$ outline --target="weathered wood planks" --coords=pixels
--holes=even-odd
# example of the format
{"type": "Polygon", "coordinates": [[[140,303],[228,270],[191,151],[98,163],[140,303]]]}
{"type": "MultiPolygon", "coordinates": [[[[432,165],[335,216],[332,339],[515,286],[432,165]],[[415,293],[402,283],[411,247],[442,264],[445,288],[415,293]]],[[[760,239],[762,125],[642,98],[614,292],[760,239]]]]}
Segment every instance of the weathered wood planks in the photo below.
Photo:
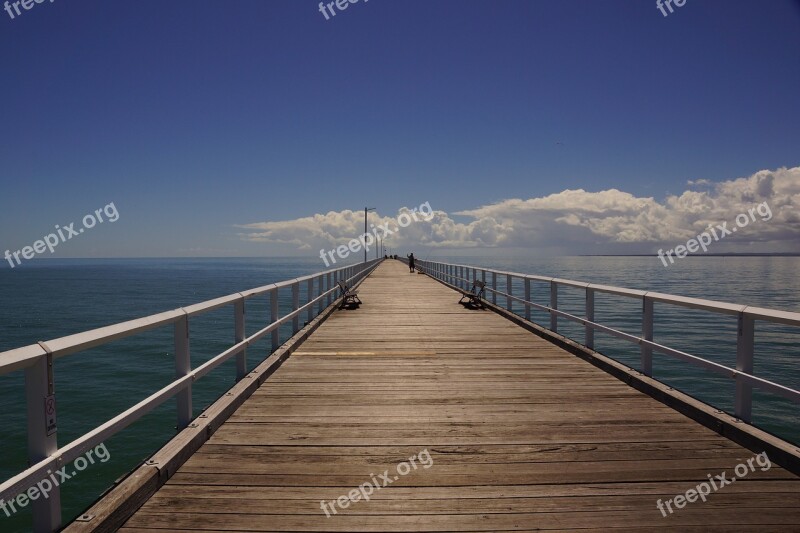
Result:
{"type": "Polygon", "coordinates": [[[406,266],[389,260],[360,287],[361,309],[336,311],[178,471],[127,523],[122,531],[513,531],[558,530],[639,531],[664,527],[682,531],[800,531],[800,479],[777,466],[754,473],[664,518],[656,507],[656,500],[673,498],[707,479],[753,457],[752,453],[490,311],[471,311],[457,304],[459,295],[424,276],[409,274],[406,266]],[[320,508],[320,500],[331,501],[369,480],[372,474],[389,470],[424,448],[431,452],[433,467],[416,470],[328,519],[320,508]]]}

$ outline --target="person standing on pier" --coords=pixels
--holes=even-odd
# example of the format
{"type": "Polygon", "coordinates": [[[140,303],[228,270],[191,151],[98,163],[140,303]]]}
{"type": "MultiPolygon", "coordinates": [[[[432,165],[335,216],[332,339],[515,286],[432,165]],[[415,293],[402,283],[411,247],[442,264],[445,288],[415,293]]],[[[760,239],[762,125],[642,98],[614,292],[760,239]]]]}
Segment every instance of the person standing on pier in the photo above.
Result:
{"type": "Polygon", "coordinates": [[[408,264],[409,264],[410,273],[414,273],[415,271],[415,260],[413,252],[411,254],[407,255],[408,260],[409,260],[408,264]]]}

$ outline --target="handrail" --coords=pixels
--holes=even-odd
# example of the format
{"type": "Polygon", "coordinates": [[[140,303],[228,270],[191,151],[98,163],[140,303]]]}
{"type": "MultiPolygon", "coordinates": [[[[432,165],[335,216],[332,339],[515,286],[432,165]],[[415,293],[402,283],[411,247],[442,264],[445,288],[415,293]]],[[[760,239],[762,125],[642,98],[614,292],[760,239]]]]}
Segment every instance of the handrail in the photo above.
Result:
{"type": "Polygon", "coordinates": [[[535,309],[550,314],[550,330],[557,333],[559,317],[585,326],[585,347],[594,350],[594,332],[599,331],[638,345],[641,349],[640,372],[652,378],[652,355],[654,351],[682,360],[735,380],[735,416],[749,424],[752,420],[752,388],[758,388],[800,404],[800,391],[754,375],[755,320],[800,327],[800,313],[756,307],[590,283],[510,272],[475,266],[420,260],[417,264],[430,276],[463,291],[481,274],[481,280],[485,282],[487,274],[491,274],[492,285],[487,284],[486,289],[492,296],[492,303],[497,304],[497,297],[506,298],[506,309],[513,313],[512,302],[518,302],[524,306],[526,320],[531,321],[530,310],[535,309]],[[736,369],[657,343],[653,341],[654,302],[730,315],[738,316],[736,369]],[[594,317],[594,296],[597,292],[642,300],[642,335],[638,336],[596,323],[594,317]],[[584,317],[558,310],[558,286],[567,286],[585,290],[584,317]],[[550,283],[550,306],[531,301],[531,281],[550,283]],[[513,279],[521,279],[524,284],[524,296],[513,295],[513,279]],[[506,293],[497,289],[497,276],[506,276],[506,293]]]}
{"type": "MultiPolygon", "coordinates": [[[[351,286],[367,276],[383,259],[376,259],[368,262],[333,269],[209,300],[177,309],[26,346],[0,353],[0,375],[24,369],[28,420],[28,446],[30,467],[0,484],[0,500],[13,498],[47,477],[48,471],[53,471],[119,432],[170,398],[178,397],[178,431],[186,428],[192,420],[191,384],[233,357],[237,358],[237,382],[247,375],[247,347],[271,333],[273,351],[279,347],[279,327],[291,321],[293,334],[300,330],[299,319],[304,312],[310,321],[326,307],[336,300],[337,282],[345,279],[351,286]],[[43,407],[45,399],[54,395],[53,360],[171,324],[175,327],[176,380],[94,429],[61,447],[57,446],[57,433],[53,424],[50,428],[43,407]],[[236,343],[193,370],[190,366],[188,321],[190,317],[201,315],[229,305],[234,305],[236,343]],[[245,300],[265,294],[269,296],[271,312],[270,323],[249,337],[245,337],[245,300]],[[289,288],[292,293],[292,311],[279,317],[279,290],[289,288]],[[306,301],[300,306],[300,283],[306,284],[306,301]]],[[[33,502],[34,531],[51,532],[61,527],[60,490],[55,486],[47,499],[41,498],[33,502]]]]}

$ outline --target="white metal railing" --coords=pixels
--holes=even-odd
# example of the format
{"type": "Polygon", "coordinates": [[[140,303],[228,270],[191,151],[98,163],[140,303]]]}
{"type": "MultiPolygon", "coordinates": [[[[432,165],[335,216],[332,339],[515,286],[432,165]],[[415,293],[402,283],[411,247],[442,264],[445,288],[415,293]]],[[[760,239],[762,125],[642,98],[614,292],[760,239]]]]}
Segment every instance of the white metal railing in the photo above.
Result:
{"type": "Polygon", "coordinates": [[[800,327],[800,313],[782,311],[617,287],[491,269],[473,266],[418,260],[417,265],[427,274],[461,290],[469,290],[473,281],[479,279],[486,284],[486,289],[491,295],[491,302],[496,305],[498,297],[504,297],[506,310],[513,312],[512,303],[517,302],[524,307],[524,319],[531,321],[531,308],[550,314],[550,331],[557,332],[559,317],[585,326],[585,347],[594,350],[594,332],[599,331],[641,346],[640,372],[652,378],[652,355],[654,351],[682,360],[735,380],[734,416],[750,424],[752,416],[752,389],[758,388],[800,404],[800,391],[754,375],[753,368],[755,329],[755,320],[800,327]],[[737,316],[738,324],[736,369],[657,343],[653,341],[654,307],[655,302],[737,316]],[[636,299],[642,302],[642,332],[640,337],[595,322],[594,293],[604,293],[636,299]],[[558,286],[566,286],[585,290],[584,317],[558,310],[558,286]],[[531,301],[531,281],[549,283],[550,306],[545,306],[531,301]],[[513,294],[514,279],[521,279],[524,293],[518,296],[513,294]],[[506,278],[506,293],[497,289],[497,276],[506,278]],[[487,273],[491,277],[487,283],[487,273]]]}
{"type": "MultiPolygon", "coordinates": [[[[179,431],[189,426],[193,417],[192,404],[192,383],[235,356],[237,382],[247,375],[247,347],[271,333],[272,352],[279,347],[279,326],[291,321],[293,334],[300,330],[300,317],[305,313],[309,323],[319,313],[336,299],[337,282],[344,279],[350,286],[368,275],[382,261],[378,259],[368,262],[334,269],[233,294],[170,311],[0,353],[0,376],[19,370],[25,370],[25,390],[27,406],[27,431],[29,468],[0,484],[0,500],[13,498],[47,477],[48,470],[56,471],[91,448],[105,441],[172,397],[177,397],[177,427],[179,431]],[[66,445],[59,447],[57,442],[53,363],[57,359],[170,324],[174,325],[174,336],[176,380],[110,420],[66,445]],[[189,318],[233,304],[235,323],[235,344],[195,369],[191,368],[189,338],[189,318]],[[270,323],[248,338],[245,332],[245,301],[264,294],[270,297],[270,323]],[[282,288],[291,290],[292,311],[279,317],[279,292],[282,288]],[[306,302],[300,306],[300,286],[306,285],[306,302]]],[[[53,532],[61,527],[60,491],[56,486],[47,498],[39,498],[32,502],[34,520],[33,529],[37,532],[53,532]]]]}

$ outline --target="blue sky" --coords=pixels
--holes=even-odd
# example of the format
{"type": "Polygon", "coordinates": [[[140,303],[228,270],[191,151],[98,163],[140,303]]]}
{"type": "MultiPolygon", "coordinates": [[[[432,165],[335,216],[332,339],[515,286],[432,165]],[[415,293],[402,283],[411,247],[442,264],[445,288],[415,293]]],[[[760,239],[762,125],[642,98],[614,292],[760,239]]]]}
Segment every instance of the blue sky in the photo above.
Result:
{"type": "Polygon", "coordinates": [[[353,236],[349,211],[375,205],[386,218],[425,201],[442,212],[441,227],[406,236],[402,244],[479,248],[505,246],[532,250],[538,243],[557,253],[582,253],[586,241],[620,252],[642,252],[673,245],[705,223],[734,217],[740,207],[724,192],[730,183],[740,203],[751,196],[742,190],[766,180],[785,209],[767,225],[773,235],[749,234],[761,251],[798,251],[797,182],[800,162],[800,1],[691,0],[664,18],[651,0],[498,0],[362,0],[327,21],[318,10],[318,2],[302,0],[57,1],[39,4],[13,19],[0,10],[0,187],[0,250],[22,248],[61,226],[114,201],[121,217],[58,247],[58,257],[211,256],[303,255],[353,236]],[[631,216],[641,199],[654,198],[653,218],[662,207],[669,211],[674,232],[650,229],[625,241],[586,215],[604,205],[602,197],[587,196],[580,205],[560,205],[558,214],[533,201],[534,216],[560,220],[573,247],[531,238],[511,240],[474,232],[483,216],[516,235],[550,231],[547,226],[497,215],[507,199],[541,199],[579,188],[591,193],[617,189],[628,203],[605,214],[631,216]],[[344,221],[337,231],[309,232],[306,217],[334,212],[344,221]],[[689,180],[704,184],[706,199],[684,196],[689,180]],[[709,203],[702,217],[686,217],[686,203],[709,203]],[[450,223],[462,229],[438,241],[430,236],[450,223]],[[682,197],[680,213],[670,203],[670,197],[682,197]],[[249,237],[253,228],[270,230],[249,237]],[[285,235],[274,237],[275,223],[285,235]]]}

